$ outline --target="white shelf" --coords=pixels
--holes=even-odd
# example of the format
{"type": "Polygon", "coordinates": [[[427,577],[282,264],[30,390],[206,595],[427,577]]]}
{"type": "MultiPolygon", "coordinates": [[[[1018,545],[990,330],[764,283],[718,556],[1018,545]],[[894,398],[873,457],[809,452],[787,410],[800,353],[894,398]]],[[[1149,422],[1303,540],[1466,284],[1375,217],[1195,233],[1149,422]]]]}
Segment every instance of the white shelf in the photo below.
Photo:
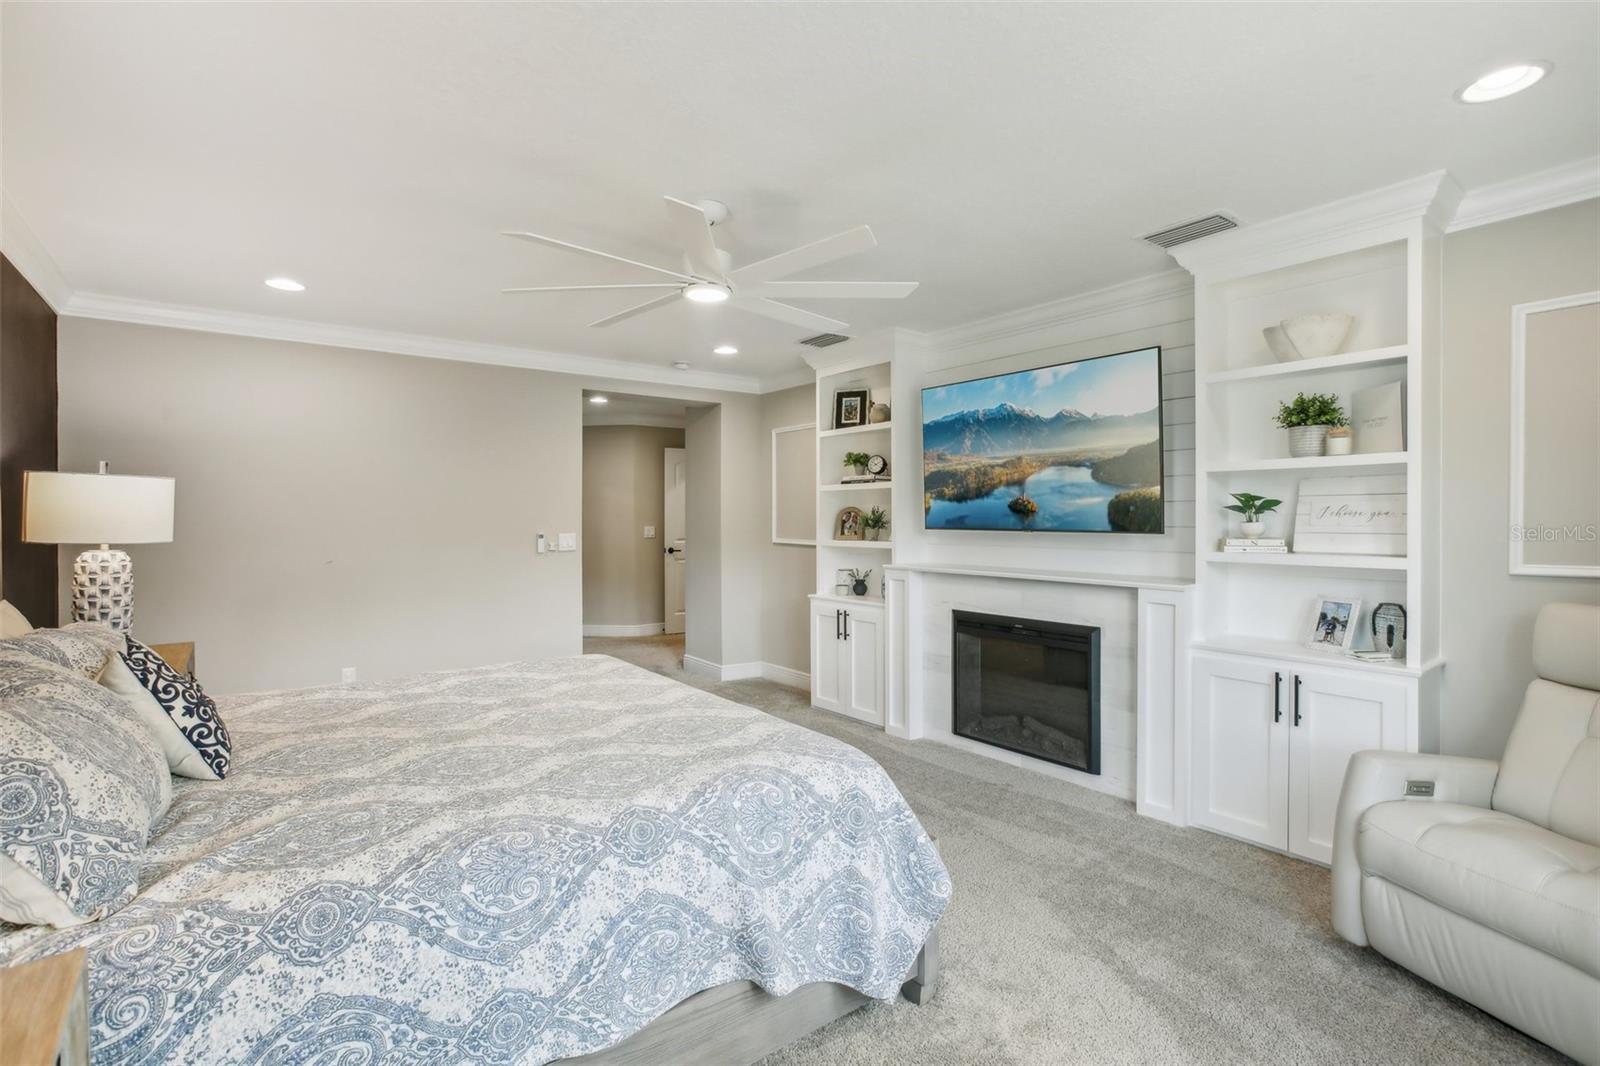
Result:
{"type": "Polygon", "coordinates": [[[1398,345],[1342,354],[1319,358],[1246,367],[1216,372],[1206,375],[1205,380],[1209,385],[1313,373],[1328,370],[1348,369],[1353,367],[1395,365],[1406,362],[1409,354],[1408,345],[1398,345]]]}
{"type": "Polygon", "coordinates": [[[891,550],[893,546],[892,541],[887,540],[873,541],[847,541],[834,539],[826,542],[829,546],[837,548],[860,548],[878,550],[891,550]]]}
{"type": "Polygon", "coordinates": [[[960,576],[972,576],[1095,586],[1178,591],[1192,588],[1195,583],[1193,578],[1063,571],[1023,568],[929,563],[890,563],[884,569],[893,571],[960,576]]]}
{"type": "Polygon", "coordinates": [[[1206,561],[1219,564],[1310,568],[1328,568],[1379,571],[1405,571],[1408,564],[1408,557],[1314,553],[1228,552],[1212,551],[1204,555],[1206,561]]]}
{"type": "Polygon", "coordinates": [[[887,490],[891,488],[892,483],[889,479],[884,481],[843,484],[825,484],[819,485],[819,490],[825,492],[844,492],[874,490],[887,490]]]}
{"type": "Polygon", "coordinates": [[[1243,636],[1226,635],[1222,637],[1197,640],[1193,645],[1195,650],[1244,655],[1386,675],[1416,676],[1441,665],[1437,662],[1412,667],[1405,660],[1369,661],[1358,659],[1341,651],[1323,650],[1289,641],[1243,636]]]}
{"type": "Polygon", "coordinates": [[[1405,466],[1410,458],[1406,452],[1384,452],[1380,453],[1361,453],[1339,456],[1321,456],[1297,458],[1276,458],[1221,462],[1212,466],[1209,472],[1214,473],[1336,470],[1340,469],[1379,466],[1405,466]]]}
{"type": "Polygon", "coordinates": [[[892,422],[883,422],[868,425],[822,430],[818,432],[818,438],[830,438],[880,432],[889,432],[892,422]]]}

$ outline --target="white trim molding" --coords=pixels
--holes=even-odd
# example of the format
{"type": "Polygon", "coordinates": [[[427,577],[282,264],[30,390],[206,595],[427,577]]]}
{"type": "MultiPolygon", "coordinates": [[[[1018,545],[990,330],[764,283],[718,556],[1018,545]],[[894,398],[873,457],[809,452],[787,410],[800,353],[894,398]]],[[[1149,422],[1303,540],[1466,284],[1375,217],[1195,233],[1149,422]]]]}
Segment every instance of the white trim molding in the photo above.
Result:
{"type": "Polygon", "coordinates": [[[58,315],[64,313],[64,308],[72,296],[72,291],[55,261],[24,220],[9,197],[0,193],[0,247],[11,263],[58,315]]]}
{"type": "Polygon", "coordinates": [[[594,413],[586,409],[581,423],[586,427],[625,427],[629,426],[655,428],[682,429],[686,428],[686,418],[666,415],[594,413]]]}
{"type": "Polygon", "coordinates": [[[664,632],[664,622],[655,622],[627,625],[583,624],[582,633],[583,637],[614,638],[643,637],[657,635],[664,632]]]}
{"type": "Polygon", "coordinates": [[[810,675],[806,672],[763,661],[761,665],[763,679],[775,683],[802,690],[809,695],[810,689],[810,675]]]}
{"type": "Polygon", "coordinates": [[[751,662],[727,664],[719,664],[687,653],[682,657],[685,673],[708,680],[724,682],[761,679],[810,692],[810,674],[768,662],[751,662]]]}
{"type": "Polygon", "coordinates": [[[1600,156],[1592,156],[1542,171],[1472,190],[1465,195],[1446,232],[1453,232],[1600,197],[1600,156]]]}
{"type": "Polygon", "coordinates": [[[814,513],[810,524],[814,532],[812,538],[788,538],[780,536],[778,525],[778,504],[780,487],[785,484],[778,470],[780,434],[803,432],[809,433],[814,452],[816,426],[814,422],[777,427],[771,431],[771,497],[770,501],[771,539],[772,544],[816,547],[814,513]]]}
{"type": "Polygon", "coordinates": [[[1600,566],[1535,564],[1526,562],[1523,551],[1525,540],[1518,534],[1526,525],[1524,470],[1526,462],[1526,348],[1528,319],[1535,314],[1600,303],[1600,290],[1556,298],[1519,304],[1512,306],[1512,326],[1510,372],[1510,469],[1509,522],[1507,531],[1509,574],[1521,576],[1600,578],[1600,566]]]}

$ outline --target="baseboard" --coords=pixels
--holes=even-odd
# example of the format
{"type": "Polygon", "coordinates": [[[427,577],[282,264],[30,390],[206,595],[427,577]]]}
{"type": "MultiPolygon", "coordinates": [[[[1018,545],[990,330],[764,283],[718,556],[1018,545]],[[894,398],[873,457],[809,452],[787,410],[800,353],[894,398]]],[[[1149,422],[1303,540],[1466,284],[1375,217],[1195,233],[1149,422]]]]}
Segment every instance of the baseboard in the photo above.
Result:
{"type": "Polygon", "coordinates": [[[683,660],[684,670],[691,675],[717,681],[729,681],[763,679],[809,691],[810,679],[807,673],[765,662],[750,662],[727,664],[718,664],[693,655],[685,654],[683,660]]]}
{"type": "Polygon", "coordinates": [[[655,622],[630,625],[583,625],[581,634],[585,637],[639,637],[657,635],[664,632],[664,622],[655,622]]]}
{"type": "Polygon", "coordinates": [[[781,666],[776,664],[765,662],[761,664],[763,678],[770,681],[810,692],[810,677],[808,673],[781,666]]]}

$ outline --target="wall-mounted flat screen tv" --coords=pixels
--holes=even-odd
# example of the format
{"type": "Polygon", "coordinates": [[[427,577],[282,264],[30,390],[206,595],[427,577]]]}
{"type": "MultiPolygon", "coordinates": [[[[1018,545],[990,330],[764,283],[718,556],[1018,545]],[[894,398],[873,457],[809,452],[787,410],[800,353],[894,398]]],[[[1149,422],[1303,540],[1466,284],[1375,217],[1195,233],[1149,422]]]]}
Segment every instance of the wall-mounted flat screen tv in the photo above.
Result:
{"type": "Polygon", "coordinates": [[[1164,530],[1161,348],[1153,347],[922,389],[925,528],[934,530],[1038,531],[1161,534],[1164,530]]]}

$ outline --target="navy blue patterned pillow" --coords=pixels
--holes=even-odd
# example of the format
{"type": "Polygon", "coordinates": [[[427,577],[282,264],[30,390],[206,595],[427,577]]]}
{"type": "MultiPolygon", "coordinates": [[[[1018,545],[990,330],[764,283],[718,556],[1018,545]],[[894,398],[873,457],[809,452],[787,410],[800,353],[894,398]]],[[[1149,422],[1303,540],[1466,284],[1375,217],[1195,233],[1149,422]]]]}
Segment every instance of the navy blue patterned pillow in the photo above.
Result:
{"type": "Polygon", "coordinates": [[[128,700],[158,737],[172,773],[192,778],[219,780],[226,776],[232,747],[229,735],[213,701],[193,679],[178,673],[150,648],[128,636],[125,650],[110,661],[100,682],[128,700]]]}

